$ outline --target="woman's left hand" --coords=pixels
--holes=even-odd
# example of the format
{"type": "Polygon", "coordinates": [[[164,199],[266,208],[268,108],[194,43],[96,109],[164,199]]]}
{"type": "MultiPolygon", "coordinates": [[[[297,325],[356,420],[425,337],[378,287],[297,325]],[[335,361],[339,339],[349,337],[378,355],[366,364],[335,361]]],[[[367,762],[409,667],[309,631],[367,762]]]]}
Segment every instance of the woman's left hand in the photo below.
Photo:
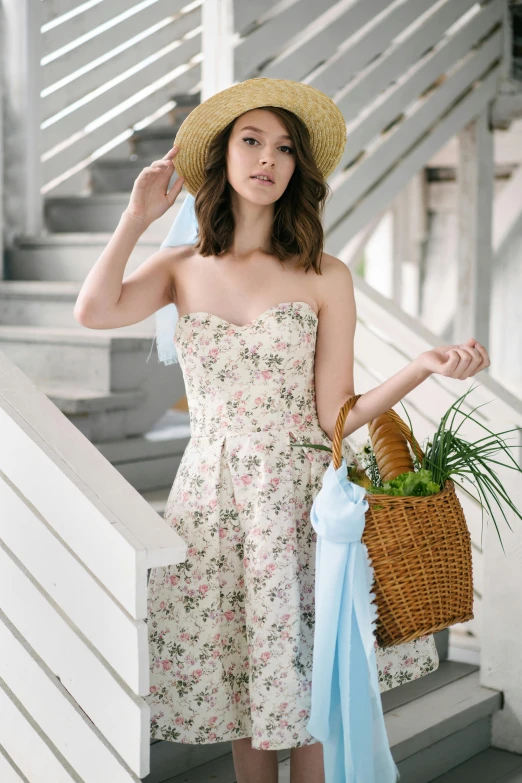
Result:
{"type": "Polygon", "coordinates": [[[466,343],[458,345],[445,345],[434,348],[419,355],[418,360],[422,367],[431,373],[435,373],[448,377],[464,380],[476,374],[490,365],[489,355],[484,347],[473,338],[469,338],[466,343]]]}

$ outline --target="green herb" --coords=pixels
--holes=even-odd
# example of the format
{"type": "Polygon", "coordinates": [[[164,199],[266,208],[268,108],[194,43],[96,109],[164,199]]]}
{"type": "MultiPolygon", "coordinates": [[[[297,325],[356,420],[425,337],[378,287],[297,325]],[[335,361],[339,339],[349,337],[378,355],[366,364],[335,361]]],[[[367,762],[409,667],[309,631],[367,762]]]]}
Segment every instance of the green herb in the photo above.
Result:
{"type": "Polygon", "coordinates": [[[423,466],[431,469],[435,481],[443,485],[447,478],[458,475],[464,480],[474,484],[479,494],[478,498],[462,486],[465,492],[479,502],[482,512],[482,537],[483,529],[485,504],[494,523],[502,547],[505,552],[499,530],[489,501],[496,503],[508,525],[509,529],[513,532],[502,506],[501,500],[522,520],[522,515],[510,498],[493,467],[497,465],[522,473],[522,468],[518,465],[510,451],[513,448],[520,448],[519,444],[509,446],[501,436],[511,432],[520,432],[522,428],[517,427],[495,434],[471,415],[480,405],[467,414],[460,410],[460,403],[473,389],[472,385],[448,410],[441,420],[438,429],[425,453],[423,466]],[[458,431],[466,419],[470,419],[490,434],[471,443],[457,436],[458,431]],[[492,458],[498,452],[503,452],[511,464],[492,458]],[[464,417],[458,426],[453,429],[457,412],[464,417]],[[448,420],[453,410],[453,416],[448,424],[448,420]]]}
{"type": "Polygon", "coordinates": [[[397,496],[424,496],[440,492],[441,488],[439,484],[435,483],[432,479],[432,474],[430,470],[422,469],[417,472],[408,471],[386,482],[381,486],[377,487],[371,486],[368,491],[374,494],[381,494],[397,496]]]}

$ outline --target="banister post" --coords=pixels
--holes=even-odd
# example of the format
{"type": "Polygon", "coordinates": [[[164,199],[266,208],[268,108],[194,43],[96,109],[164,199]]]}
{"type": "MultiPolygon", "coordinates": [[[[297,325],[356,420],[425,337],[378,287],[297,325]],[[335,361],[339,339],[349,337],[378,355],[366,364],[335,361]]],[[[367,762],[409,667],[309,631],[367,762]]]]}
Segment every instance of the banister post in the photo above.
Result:
{"type": "Polygon", "coordinates": [[[23,234],[39,235],[43,227],[43,209],[40,136],[41,89],[42,23],[42,0],[3,0],[3,38],[2,42],[4,75],[3,119],[4,149],[4,180],[8,197],[6,201],[4,235],[8,246],[13,241],[14,237],[23,234]]]}
{"type": "Polygon", "coordinates": [[[232,0],[204,0],[202,12],[202,48],[203,52],[202,67],[202,81],[201,100],[203,101],[233,84],[233,62],[234,58],[233,39],[233,5],[232,0]]]}
{"type": "Polygon", "coordinates": [[[470,336],[474,338],[489,350],[490,340],[490,307],[492,283],[492,233],[494,161],[493,135],[490,123],[490,103],[458,134],[459,156],[457,171],[458,191],[458,223],[457,304],[454,324],[453,343],[465,342],[470,336]]]}

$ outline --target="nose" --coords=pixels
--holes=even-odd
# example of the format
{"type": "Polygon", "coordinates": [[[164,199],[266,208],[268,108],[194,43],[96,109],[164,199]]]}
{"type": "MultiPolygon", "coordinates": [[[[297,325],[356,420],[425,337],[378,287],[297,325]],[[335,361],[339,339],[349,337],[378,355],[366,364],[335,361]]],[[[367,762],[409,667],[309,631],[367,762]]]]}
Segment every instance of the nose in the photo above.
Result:
{"type": "Polygon", "coordinates": [[[274,164],[275,154],[270,152],[271,151],[265,149],[261,155],[260,156],[260,163],[266,163],[272,165],[274,164]]]}

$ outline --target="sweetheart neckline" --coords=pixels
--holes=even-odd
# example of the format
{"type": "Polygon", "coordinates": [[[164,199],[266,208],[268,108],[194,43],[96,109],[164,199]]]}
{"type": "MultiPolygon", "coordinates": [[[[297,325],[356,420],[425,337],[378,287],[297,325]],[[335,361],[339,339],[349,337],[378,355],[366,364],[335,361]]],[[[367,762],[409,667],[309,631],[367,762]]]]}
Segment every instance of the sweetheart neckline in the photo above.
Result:
{"type": "Polygon", "coordinates": [[[226,324],[230,327],[240,330],[251,327],[269,313],[280,308],[284,305],[290,305],[299,304],[304,305],[310,309],[316,319],[319,320],[319,317],[312,306],[308,303],[303,301],[289,301],[287,302],[281,302],[268,308],[252,320],[242,325],[235,324],[219,316],[207,311],[195,311],[187,313],[179,317],[176,323],[176,328],[182,319],[184,319],[199,315],[207,316],[213,318],[226,324]]]}

